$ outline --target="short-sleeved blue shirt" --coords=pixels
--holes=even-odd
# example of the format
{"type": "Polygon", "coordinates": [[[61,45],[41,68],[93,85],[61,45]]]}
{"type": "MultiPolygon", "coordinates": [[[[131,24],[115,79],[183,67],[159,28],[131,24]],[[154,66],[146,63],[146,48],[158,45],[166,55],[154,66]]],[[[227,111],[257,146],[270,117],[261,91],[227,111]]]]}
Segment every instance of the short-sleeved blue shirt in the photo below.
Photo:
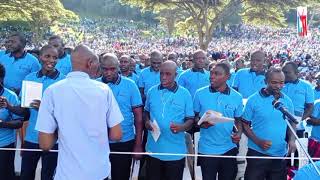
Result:
{"type": "Polygon", "coordinates": [[[65,53],[61,58],[59,58],[55,67],[59,72],[65,75],[67,75],[70,71],[71,73],[72,69],[71,58],[69,54],[65,53]]]}
{"type": "Polygon", "coordinates": [[[144,88],[144,94],[146,95],[148,91],[151,87],[160,83],[160,72],[158,72],[154,71],[151,67],[146,67],[148,68],[143,69],[140,74],[139,76],[138,85],[139,88],[144,88]]]}
{"type": "Polygon", "coordinates": [[[231,72],[230,75],[230,77],[227,81],[227,85],[230,87],[232,87],[233,82],[236,74],[236,72],[231,72]]]}
{"type": "Polygon", "coordinates": [[[320,89],[316,89],[314,86],[314,94],[315,100],[316,100],[320,99],[320,89]]]}
{"type": "Polygon", "coordinates": [[[136,72],[139,77],[141,73],[144,68],[144,67],[138,64],[136,64],[135,68],[135,72],[136,72]]]}
{"type": "Polygon", "coordinates": [[[126,77],[134,81],[137,86],[138,86],[138,84],[139,76],[137,74],[133,73],[132,73],[128,76],[126,77]]]}
{"type": "MultiPolygon", "coordinates": [[[[257,137],[261,139],[266,140],[272,141],[271,147],[267,150],[263,150],[250,139],[248,141],[248,147],[263,154],[274,156],[284,156],[287,152],[287,144],[285,140],[286,134],[287,125],[282,113],[278,110],[274,108],[272,104],[275,99],[272,95],[266,95],[262,89],[248,98],[244,111],[243,116],[244,121],[251,122],[252,130],[257,137]]],[[[283,93],[279,100],[288,110],[291,113],[293,113],[293,105],[291,99],[283,93]]]]}
{"type": "Polygon", "coordinates": [[[4,79],[4,86],[9,89],[21,89],[22,85],[22,80],[29,74],[33,72],[39,71],[41,68],[39,61],[32,55],[28,53],[24,53],[21,58],[14,58],[11,54],[7,54],[3,55],[0,59],[0,63],[5,67],[6,71],[6,75],[4,79]]]}
{"type": "MultiPolygon", "coordinates": [[[[176,134],[172,133],[170,129],[170,123],[183,124],[186,118],[190,117],[194,117],[191,94],[186,89],[178,85],[173,88],[169,90],[164,88],[160,85],[156,85],[151,88],[148,92],[145,105],[145,110],[150,113],[150,119],[153,123],[156,120],[160,128],[161,134],[156,143],[149,131],[148,134],[146,148],[146,152],[161,153],[171,153],[184,154],[187,152],[184,132],[180,132],[176,134]]],[[[183,156],[168,156],[150,155],[153,157],[157,158],[161,160],[166,161],[178,160],[183,158],[183,156]]]]}
{"type": "MultiPolygon", "coordinates": [[[[48,76],[44,76],[41,71],[30,73],[30,74],[26,76],[24,80],[29,81],[31,81],[41,83],[43,84],[43,92],[51,85],[65,78],[65,75],[64,75],[58,71],[48,76]]],[[[29,121],[26,132],[25,140],[29,142],[38,144],[38,131],[34,129],[37,121],[38,115],[38,111],[32,108],[30,108],[30,116],[29,121]]]]}
{"type": "MultiPolygon", "coordinates": [[[[318,180],[320,179],[320,175],[317,172],[314,167],[311,163],[310,163],[306,165],[301,168],[295,173],[294,180],[318,180]]],[[[318,162],[315,162],[316,167],[319,169],[320,169],[320,161],[316,161],[318,162]]]]}
{"type": "MultiPolygon", "coordinates": [[[[200,118],[207,110],[211,110],[222,113],[224,117],[234,118],[242,116],[243,109],[242,96],[232,88],[227,87],[225,91],[221,93],[216,91],[210,85],[205,87],[201,88],[195,93],[194,102],[194,111],[200,114],[200,118]]],[[[231,136],[234,123],[233,121],[225,123],[220,123],[206,129],[202,128],[200,130],[199,153],[204,154],[222,154],[237,146],[232,141],[231,136]]]]}
{"type": "MultiPolygon", "coordinates": [[[[134,123],[134,115],[132,109],[137,107],[141,107],[143,106],[141,97],[137,85],[131,80],[123,76],[118,76],[118,77],[117,81],[113,83],[111,82],[107,83],[104,79],[103,77],[98,79],[98,81],[106,83],[110,88],[111,89],[118,104],[121,112],[124,118],[125,119],[121,122],[122,134],[123,134],[122,138],[120,142],[126,142],[135,138],[134,123]]],[[[110,142],[113,143],[115,142],[110,142]]]]}
{"type": "Polygon", "coordinates": [[[205,70],[201,71],[195,71],[192,69],[188,69],[182,73],[178,79],[178,84],[186,88],[190,93],[193,98],[195,93],[199,88],[201,88],[207,86],[210,84],[209,76],[210,76],[209,72],[205,70]]]}
{"type": "MultiPolygon", "coordinates": [[[[316,100],[314,104],[314,108],[311,116],[317,120],[319,120],[320,122],[320,99],[319,99],[317,100],[316,100]]],[[[317,140],[318,141],[320,141],[320,126],[313,126],[311,134],[311,138],[313,138],[317,140]]]]}
{"type": "MultiPolygon", "coordinates": [[[[13,129],[4,128],[0,128],[0,147],[3,147],[15,142],[16,140],[16,131],[13,129]]],[[[8,89],[4,88],[0,91],[0,96],[5,96],[8,101],[8,102],[14,106],[18,106],[20,103],[17,95],[13,92],[8,89]]],[[[9,111],[5,108],[1,108],[0,111],[0,119],[5,122],[11,121],[11,120],[19,118],[20,117],[16,115],[9,111]]]]}
{"type": "Polygon", "coordinates": [[[265,77],[263,73],[262,74],[258,74],[248,68],[244,68],[237,71],[237,72],[235,75],[232,85],[232,87],[236,88],[238,91],[243,97],[243,98],[247,98],[253,94],[258,91],[262,88],[266,86],[265,81],[265,77]]]}
{"type": "Polygon", "coordinates": [[[305,108],[305,104],[310,103],[314,103],[314,92],[312,88],[312,85],[306,81],[299,79],[298,80],[292,83],[286,83],[282,91],[285,94],[292,100],[294,107],[294,114],[297,116],[302,117],[305,108]]]}

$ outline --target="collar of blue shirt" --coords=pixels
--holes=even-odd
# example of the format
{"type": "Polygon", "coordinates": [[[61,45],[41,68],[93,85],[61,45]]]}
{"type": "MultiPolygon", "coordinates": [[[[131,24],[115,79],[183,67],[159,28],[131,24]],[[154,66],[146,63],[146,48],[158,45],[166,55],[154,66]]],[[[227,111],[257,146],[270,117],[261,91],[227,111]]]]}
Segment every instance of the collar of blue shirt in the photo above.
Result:
{"type": "MultiPolygon", "coordinates": [[[[270,94],[266,89],[267,88],[262,88],[259,92],[259,94],[263,97],[268,97],[274,94],[270,94]]],[[[283,98],[284,97],[282,93],[280,91],[280,98],[283,98]]]]}
{"type": "Polygon", "coordinates": [[[291,81],[287,81],[284,83],[288,83],[297,84],[299,83],[299,79],[298,78],[295,80],[291,81]]]}
{"type": "Polygon", "coordinates": [[[265,71],[261,71],[259,72],[255,71],[250,68],[249,72],[252,73],[254,72],[257,76],[260,75],[265,75],[265,71]]]}
{"type": "Polygon", "coordinates": [[[169,88],[168,87],[164,87],[160,84],[158,87],[159,91],[160,90],[166,89],[174,93],[176,93],[178,89],[178,86],[176,82],[175,82],[174,86],[169,88]]]}
{"type": "Polygon", "coordinates": [[[119,85],[121,81],[121,75],[118,74],[118,76],[116,80],[114,81],[108,81],[104,78],[106,77],[103,77],[101,78],[103,83],[107,84],[110,83],[117,85],[119,85]]]}
{"type": "Polygon", "coordinates": [[[230,89],[227,85],[226,88],[221,92],[217,90],[211,86],[209,86],[209,91],[212,93],[218,93],[219,92],[223,94],[230,95],[230,89]]]}
{"type": "Polygon", "coordinates": [[[16,57],[15,58],[12,53],[10,53],[9,57],[14,57],[14,58],[16,60],[23,59],[27,54],[27,53],[25,50],[22,55],[18,57],[16,57]]]}
{"type": "Polygon", "coordinates": [[[197,72],[204,73],[205,72],[204,69],[198,69],[192,68],[192,70],[191,68],[192,72],[197,72]]]}
{"type": "Polygon", "coordinates": [[[61,73],[57,70],[55,70],[55,71],[48,74],[49,75],[44,75],[41,70],[39,71],[38,71],[36,75],[38,79],[39,78],[43,78],[41,77],[45,76],[49,78],[54,80],[58,78],[60,74],[61,73]]]}

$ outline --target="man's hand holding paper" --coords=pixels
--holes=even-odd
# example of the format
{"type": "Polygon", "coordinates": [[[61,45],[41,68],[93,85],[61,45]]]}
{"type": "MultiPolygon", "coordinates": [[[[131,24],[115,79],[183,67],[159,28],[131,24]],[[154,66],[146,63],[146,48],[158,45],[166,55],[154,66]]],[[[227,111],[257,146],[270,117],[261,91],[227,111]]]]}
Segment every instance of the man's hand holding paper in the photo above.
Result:
{"type": "Polygon", "coordinates": [[[214,124],[219,123],[234,121],[234,119],[232,118],[223,117],[221,113],[215,111],[209,110],[208,111],[204,113],[200,120],[199,119],[198,124],[200,127],[207,128],[214,125],[214,124]]]}
{"type": "Polygon", "coordinates": [[[42,83],[40,83],[29,81],[24,81],[22,82],[21,101],[21,106],[27,108],[36,108],[40,106],[39,100],[40,101],[42,97],[42,93],[43,87],[42,83]]]}
{"type": "Polygon", "coordinates": [[[156,120],[153,120],[153,122],[149,121],[149,125],[150,125],[149,129],[151,129],[151,134],[153,138],[155,141],[156,143],[159,138],[161,133],[160,128],[156,120]]]}

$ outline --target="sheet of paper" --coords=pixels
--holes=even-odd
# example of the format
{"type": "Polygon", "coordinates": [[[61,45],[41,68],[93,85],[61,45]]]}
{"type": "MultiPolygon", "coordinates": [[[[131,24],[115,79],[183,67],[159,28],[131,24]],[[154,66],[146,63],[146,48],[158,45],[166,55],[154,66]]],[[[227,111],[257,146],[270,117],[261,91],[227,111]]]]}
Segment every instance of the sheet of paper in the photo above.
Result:
{"type": "Polygon", "coordinates": [[[131,169],[132,167],[131,172],[130,180],[138,180],[140,165],[140,160],[133,160],[132,162],[131,169]]]}
{"type": "Polygon", "coordinates": [[[207,111],[207,112],[203,114],[201,118],[198,122],[198,125],[200,125],[204,122],[207,122],[215,124],[217,123],[221,123],[225,122],[234,121],[234,119],[233,118],[223,117],[221,113],[210,110],[207,111]]]}
{"type": "Polygon", "coordinates": [[[41,100],[42,96],[42,93],[43,85],[44,84],[31,81],[24,81],[22,82],[21,99],[21,107],[30,108],[30,105],[32,101],[37,100],[41,100]]]}
{"type": "Polygon", "coordinates": [[[151,134],[153,138],[155,141],[156,143],[159,138],[161,134],[160,128],[156,120],[154,119],[152,123],[151,121],[151,125],[153,129],[153,131],[151,131],[151,134]]]}

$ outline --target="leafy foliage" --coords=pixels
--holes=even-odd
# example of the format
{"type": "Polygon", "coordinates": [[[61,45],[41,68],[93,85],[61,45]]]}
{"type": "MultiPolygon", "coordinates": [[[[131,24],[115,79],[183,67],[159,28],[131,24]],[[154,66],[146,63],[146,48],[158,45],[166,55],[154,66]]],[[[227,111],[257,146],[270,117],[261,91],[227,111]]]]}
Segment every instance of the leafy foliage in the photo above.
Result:
{"type": "Polygon", "coordinates": [[[255,25],[266,25],[280,27],[286,26],[286,22],[285,13],[289,11],[289,9],[294,8],[300,5],[306,5],[310,3],[315,3],[319,4],[319,0],[120,0],[122,3],[141,8],[142,11],[151,10],[159,15],[162,22],[166,22],[165,20],[169,21],[168,17],[164,11],[171,11],[172,16],[168,16],[171,18],[175,17],[175,29],[181,32],[175,34],[187,33],[191,33],[184,28],[195,29],[198,35],[200,48],[207,49],[209,43],[211,42],[213,29],[223,22],[224,19],[238,13],[241,17],[244,23],[255,25]],[[178,14],[173,12],[180,12],[178,14]]]}
{"type": "Polygon", "coordinates": [[[70,11],[65,9],[59,0],[14,0],[16,1],[9,0],[5,0],[0,2],[0,20],[5,21],[20,20],[28,22],[36,36],[35,41],[39,40],[48,28],[58,22],[71,20],[73,21],[78,19],[77,15],[70,11]]]}

